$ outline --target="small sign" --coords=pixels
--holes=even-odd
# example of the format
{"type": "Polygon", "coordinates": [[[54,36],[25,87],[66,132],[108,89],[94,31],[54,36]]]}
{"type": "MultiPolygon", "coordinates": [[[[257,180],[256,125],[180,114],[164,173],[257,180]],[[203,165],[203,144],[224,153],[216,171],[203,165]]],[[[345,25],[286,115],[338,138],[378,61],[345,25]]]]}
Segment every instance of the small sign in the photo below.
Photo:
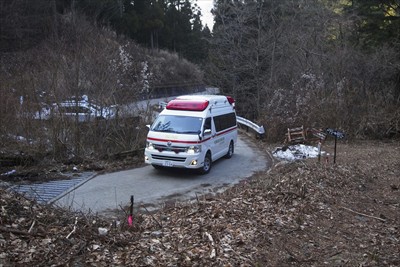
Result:
{"type": "Polygon", "coordinates": [[[337,144],[337,139],[343,139],[345,136],[344,132],[330,128],[327,128],[326,131],[329,135],[331,135],[335,137],[334,152],[334,165],[336,162],[336,154],[337,148],[336,150],[337,144]]]}
{"type": "Polygon", "coordinates": [[[339,139],[343,139],[345,136],[344,132],[330,128],[327,128],[326,131],[328,134],[334,136],[339,139]]]}

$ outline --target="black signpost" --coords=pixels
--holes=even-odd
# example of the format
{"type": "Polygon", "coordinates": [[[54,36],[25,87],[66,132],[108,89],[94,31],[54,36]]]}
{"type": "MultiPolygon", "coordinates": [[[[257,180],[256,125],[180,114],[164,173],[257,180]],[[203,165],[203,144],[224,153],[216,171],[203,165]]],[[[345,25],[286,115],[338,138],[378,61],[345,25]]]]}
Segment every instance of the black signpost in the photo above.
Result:
{"type": "Polygon", "coordinates": [[[335,129],[329,128],[326,129],[327,134],[328,134],[335,137],[334,150],[334,165],[336,162],[336,153],[337,143],[337,139],[343,139],[345,136],[344,132],[335,129]]]}

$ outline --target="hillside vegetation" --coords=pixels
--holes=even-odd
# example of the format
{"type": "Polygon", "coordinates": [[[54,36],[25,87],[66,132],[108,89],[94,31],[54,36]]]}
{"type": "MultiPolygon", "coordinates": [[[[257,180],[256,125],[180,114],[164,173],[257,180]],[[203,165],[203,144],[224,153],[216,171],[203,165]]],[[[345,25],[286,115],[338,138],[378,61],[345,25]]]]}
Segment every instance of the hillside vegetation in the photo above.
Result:
{"type": "Polygon", "coordinates": [[[43,159],[61,162],[81,162],[85,160],[106,159],[122,151],[141,149],[144,144],[144,136],[147,132],[146,124],[151,122],[153,114],[152,107],[137,109],[132,103],[154,97],[166,96],[177,91],[181,93],[190,92],[195,87],[203,88],[203,73],[198,67],[174,53],[161,50],[149,50],[138,45],[133,41],[116,35],[113,31],[97,27],[78,14],[69,13],[60,17],[58,36],[45,39],[37,45],[28,49],[14,52],[0,53],[1,64],[0,81],[0,157],[2,165],[14,165],[13,163],[37,164],[43,159]],[[94,112],[85,114],[92,116],[90,121],[81,121],[80,109],[96,104],[99,113],[105,110],[112,110],[112,119],[95,117],[94,112]],[[71,113],[66,115],[61,106],[67,100],[71,101],[71,113]],[[89,102],[83,106],[78,102],[85,98],[89,102]],[[44,119],[38,119],[46,116],[46,112],[52,115],[44,119]]]}
{"type": "Polygon", "coordinates": [[[350,1],[326,1],[322,0],[300,1],[283,0],[279,1],[222,1],[216,1],[213,37],[210,42],[210,71],[206,73],[208,78],[225,93],[233,95],[237,101],[237,109],[240,115],[266,125],[269,140],[281,140],[281,136],[287,129],[300,126],[309,127],[336,128],[343,130],[350,138],[390,138],[400,134],[400,20],[400,2],[391,0],[377,1],[354,0],[350,1]]]}

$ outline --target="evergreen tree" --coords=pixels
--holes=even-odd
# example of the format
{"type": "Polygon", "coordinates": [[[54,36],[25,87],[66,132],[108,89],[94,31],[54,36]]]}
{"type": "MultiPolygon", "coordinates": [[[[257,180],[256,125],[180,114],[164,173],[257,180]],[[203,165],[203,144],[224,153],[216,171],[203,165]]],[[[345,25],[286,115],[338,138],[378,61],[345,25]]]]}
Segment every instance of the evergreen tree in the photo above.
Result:
{"type": "Polygon", "coordinates": [[[195,63],[202,64],[206,63],[208,59],[208,43],[211,36],[210,29],[209,31],[208,27],[203,29],[203,26],[200,17],[202,13],[198,12],[194,17],[192,30],[187,41],[185,46],[184,57],[190,60],[195,63]]]}
{"type": "Polygon", "coordinates": [[[344,9],[348,13],[357,16],[356,25],[356,31],[353,38],[355,44],[359,44],[364,48],[369,49],[385,44],[398,47],[400,49],[400,0],[382,0],[378,1],[374,0],[354,0],[344,9]]]}
{"type": "Polygon", "coordinates": [[[54,16],[53,3],[52,1],[44,0],[31,1],[21,0],[2,0],[0,3],[0,52],[2,51],[6,52],[27,49],[39,43],[48,36],[52,31],[52,25],[54,16]]]}
{"type": "Polygon", "coordinates": [[[159,31],[163,28],[164,24],[164,5],[163,1],[151,0],[153,1],[145,1],[147,4],[141,14],[141,28],[139,32],[138,38],[135,38],[141,43],[148,44],[152,48],[159,48],[159,31]]]}
{"type": "Polygon", "coordinates": [[[166,12],[166,21],[165,30],[163,36],[164,41],[167,48],[175,52],[182,53],[184,49],[187,39],[191,31],[191,26],[192,12],[190,2],[187,0],[185,0],[182,4],[180,0],[170,0],[166,12]]]}
{"type": "MultiPolygon", "coordinates": [[[[141,44],[154,49],[162,48],[171,50],[195,62],[199,62],[203,60],[207,57],[207,43],[203,37],[203,27],[200,18],[198,7],[189,0],[86,0],[77,1],[71,0],[59,0],[59,6],[65,7],[65,3],[69,1],[70,5],[82,12],[101,25],[111,26],[119,34],[125,35],[141,44]]],[[[209,34],[206,32],[205,37],[209,34]]]]}

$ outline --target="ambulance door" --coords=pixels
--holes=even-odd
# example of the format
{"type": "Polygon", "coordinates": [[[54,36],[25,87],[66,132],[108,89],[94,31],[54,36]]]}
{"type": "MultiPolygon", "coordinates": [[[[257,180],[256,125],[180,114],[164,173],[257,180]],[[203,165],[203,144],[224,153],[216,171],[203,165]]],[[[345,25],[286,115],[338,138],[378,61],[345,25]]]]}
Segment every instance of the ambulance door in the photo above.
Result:
{"type": "Polygon", "coordinates": [[[218,131],[220,127],[221,122],[219,117],[217,116],[218,117],[213,117],[213,138],[212,142],[213,150],[213,160],[214,160],[218,159],[224,155],[225,137],[224,135],[218,135],[218,131]]]}
{"type": "Polygon", "coordinates": [[[221,134],[222,133],[224,129],[224,117],[223,115],[219,115],[214,117],[213,118],[215,129],[215,134],[213,140],[214,148],[213,159],[215,160],[225,155],[226,153],[226,134],[221,134]],[[220,133],[220,134],[219,136],[218,133],[220,133]]]}
{"type": "Polygon", "coordinates": [[[205,119],[204,127],[204,131],[202,132],[207,132],[209,133],[204,135],[204,139],[208,141],[206,141],[204,142],[205,150],[204,155],[207,150],[211,150],[212,155],[213,159],[216,152],[217,152],[217,148],[215,143],[214,140],[216,136],[216,132],[214,124],[211,117],[209,117],[205,119]]]}

